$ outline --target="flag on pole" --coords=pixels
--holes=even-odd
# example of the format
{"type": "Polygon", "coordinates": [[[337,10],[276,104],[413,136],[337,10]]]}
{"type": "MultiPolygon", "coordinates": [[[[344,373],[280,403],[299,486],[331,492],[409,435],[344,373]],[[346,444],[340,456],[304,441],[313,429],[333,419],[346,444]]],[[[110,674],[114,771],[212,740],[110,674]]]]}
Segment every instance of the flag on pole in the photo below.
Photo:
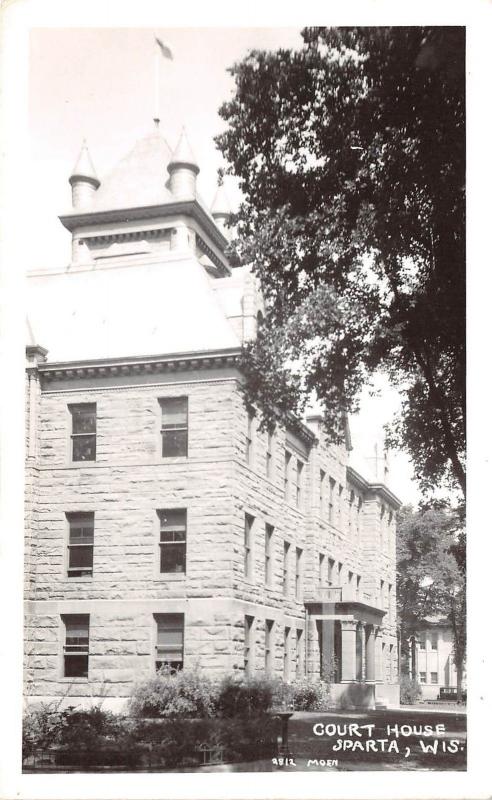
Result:
{"type": "Polygon", "coordinates": [[[173,60],[173,55],[170,46],[168,45],[156,36],[155,37],[155,41],[160,50],[162,56],[170,60],[173,60]]]}

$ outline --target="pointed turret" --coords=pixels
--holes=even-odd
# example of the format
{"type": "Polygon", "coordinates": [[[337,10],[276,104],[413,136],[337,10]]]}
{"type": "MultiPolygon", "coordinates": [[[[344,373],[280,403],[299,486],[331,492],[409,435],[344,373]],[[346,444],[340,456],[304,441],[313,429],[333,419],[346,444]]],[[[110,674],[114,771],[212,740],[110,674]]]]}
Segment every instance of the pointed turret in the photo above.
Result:
{"type": "Polygon", "coordinates": [[[227,234],[227,229],[232,213],[230,203],[225,188],[224,184],[218,185],[211,209],[211,213],[219,229],[225,234],[227,234]]]}
{"type": "Polygon", "coordinates": [[[173,196],[177,199],[196,199],[196,178],[200,170],[197,163],[188,140],[185,129],[183,128],[177,145],[168,164],[167,168],[170,175],[170,190],[173,196]]]}
{"type": "Polygon", "coordinates": [[[72,188],[72,204],[75,209],[84,208],[90,206],[94,194],[100,185],[87,145],[84,139],[80,153],[69,179],[69,182],[72,188]]]}

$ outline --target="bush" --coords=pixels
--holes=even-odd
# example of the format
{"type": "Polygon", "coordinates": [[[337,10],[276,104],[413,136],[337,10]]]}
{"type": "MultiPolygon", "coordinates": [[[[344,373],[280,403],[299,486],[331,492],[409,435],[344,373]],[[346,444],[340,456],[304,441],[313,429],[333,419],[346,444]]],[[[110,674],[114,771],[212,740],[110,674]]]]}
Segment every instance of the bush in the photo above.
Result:
{"type": "Polygon", "coordinates": [[[182,671],[172,674],[169,668],[164,667],[154,677],[137,685],[133,688],[128,707],[131,716],[153,718],[162,717],[179,717],[184,718],[213,716],[215,708],[215,687],[211,680],[205,676],[197,669],[182,671]]]}
{"type": "Polygon", "coordinates": [[[400,701],[402,705],[414,704],[419,700],[422,695],[422,689],[419,683],[415,680],[406,675],[402,675],[400,681],[400,701]]]}
{"type": "Polygon", "coordinates": [[[24,715],[22,731],[22,753],[24,759],[30,756],[37,750],[45,750],[60,743],[61,734],[66,722],[67,711],[63,712],[59,712],[54,704],[40,703],[41,704],[30,706],[24,715]]]}
{"type": "Polygon", "coordinates": [[[330,704],[330,696],[329,685],[321,681],[311,681],[307,679],[299,679],[289,684],[280,681],[275,684],[274,699],[274,707],[286,707],[295,711],[311,711],[326,710],[330,704]]]}
{"type": "Polygon", "coordinates": [[[239,678],[228,675],[220,682],[216,703],[217,710],[220,715],[227,718],[242,716],[252,716],[267,712],[272,706],[275,684],[272,680],[265,678],[239,678]]]}
{"type": "Polygon", "coordinates": [[[142,749],[134,736],[125,718],[104,710],[99,706],[94,706],[88,709],[79,709],[71,707],[59,712],[52,704],[43,704],[30,709],[25,716],[23,727],[23,758],[25,759],[39,751],[44,752],[53,751],[57,765],[88,766],[113,765],[136,766],[140,760],[142,749]]]}

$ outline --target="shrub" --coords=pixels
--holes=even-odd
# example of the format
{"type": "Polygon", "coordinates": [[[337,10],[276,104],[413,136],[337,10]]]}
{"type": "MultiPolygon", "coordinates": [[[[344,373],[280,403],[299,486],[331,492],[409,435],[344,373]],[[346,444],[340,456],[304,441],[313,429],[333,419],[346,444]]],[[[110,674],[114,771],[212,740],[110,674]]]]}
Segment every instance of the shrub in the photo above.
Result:
{"type": "Polygon", "coordinates": [[[164,667],[154,677],[135,686],[129,701],[129,712],[132,716],[153,718],[160,717],[209,717],[214,714],[215,698],[215,687],[211,680],[204,675],[197,669],[182,671],[172,674],[169,668],[164,667]]]}
{"type": "Polygon", "coordinates": [[[41,703],[37,705],[30,706],[24,715],[22,731],[22,753],[24,759],[31,755],[37,750],[45,750],[60,743],[62,731],[66,723],[67,711],[63,712],[58,711],[54,703],[41,703]]]}
{"type": "Polygon", "coordinates": [[[415,680],[406,675],[402,675],[400,681],[400,702],[405,705],[410,704],[414,704],[419,700],[422,695],[422,689],[419,683],[415,680]]]}
{"type": "Polygon", "coordinates": [[[216,703],[217,710],[222,717],[252,716],[264,713],[269,710],[272,705],[275,686],[274,682],[267,678],[239,678],[229,675],[220,682],[216,703]]]}
{"type": "Polygon", "coordinates": [[[53,704],[42,704],[28,710],[24,718],[23,731],[23,758],[26,759],[37,751],[53,751],[57,765],[87,766],[112,765],[136,766],[140,759],[142,750],[125,718],[104,710],[99,705],[86,709],[69,708],[59,712],[53,704]]]}
{"type": "Polygon", "coordinates": [[[279,681],[275,684],[274,699],[274,706],[279,707],[285,706],[295,711],[309,711],[326,710],[330,704],[330,696],[329,685],[321,681],[313,681],[306,679],[299,679],[290,684],[279,681]]]}

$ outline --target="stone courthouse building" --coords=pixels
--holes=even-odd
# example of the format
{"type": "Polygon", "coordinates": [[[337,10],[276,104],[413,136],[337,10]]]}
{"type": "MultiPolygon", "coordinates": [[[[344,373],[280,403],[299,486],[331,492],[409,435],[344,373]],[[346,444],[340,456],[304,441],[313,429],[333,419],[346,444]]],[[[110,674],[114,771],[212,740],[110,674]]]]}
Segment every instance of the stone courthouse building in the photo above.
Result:
{"type": "Polygon", "coordinates": [[[58,698],[71,705],[104,699],[109,707],[120,707],[136,681],[151,675],[164,662],[177,669],[198,665],[209,674],[269,674],[290,680],[304,676],[331,680],[333,699],[350,706],[398,703],[395,589],[395,513],[400,503],[381,479],[367,480],[349,465],[350,434],[340,447],[326,441],[319,416],[261,433],[256,415],[247,411],[242,398],[239,360],[242,344],[255,336],[263,300],[248,267],[231,268],[225,255],[229,207],[220,188],[210,211],[197,193],[198,167],[184,133],[173,153],[156,127],[100,182],[85,145],[70,178],[73,208],[59,219],[72,235],[72,257],[69,267],[30,275],[27,360],[25,692],[30,701],[58,698]]]}

